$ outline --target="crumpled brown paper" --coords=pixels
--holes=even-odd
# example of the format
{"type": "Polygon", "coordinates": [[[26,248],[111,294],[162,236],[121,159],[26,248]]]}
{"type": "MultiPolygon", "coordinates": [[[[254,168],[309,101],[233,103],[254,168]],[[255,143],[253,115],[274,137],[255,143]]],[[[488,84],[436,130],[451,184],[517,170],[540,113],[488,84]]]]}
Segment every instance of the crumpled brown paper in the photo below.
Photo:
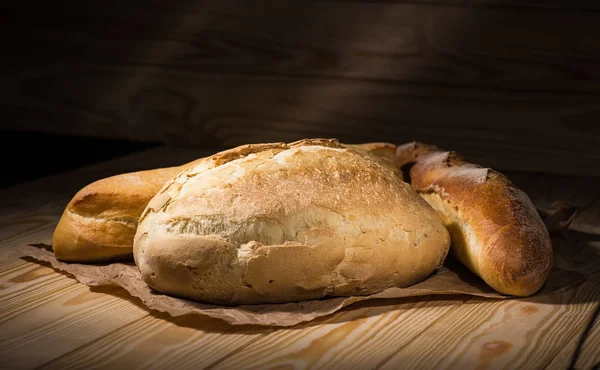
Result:
{"type": "MultiPolygon", "coordinates": [[[[54,256],[49,245],[41,244],[25,246],[22,255],[38,261],[48,263],[55,269],[69,273],[82,283],[89,286],[116,285],[123,287],[133,296],[138,298],[150,309],[168,313],[174,317],[189,314],[199,314],[221,319],[235,325],[251,324],[269,326],[290,326],[334,313],[344,307],[360,301],[385,298],[397,298],[430,295],[469,295],[497,299],[507,298],[494,291],[481,280],[461,265],[449,258],[441,269],[425,280],[407,288],[391,288],[374,295],[332,298],[284,304],[248,305],[231,307],[205,304],[168,296],[154,291],[143,281],[137,268],[133,263],[115,263],[104,265],[95,265],[59,262],[54,256]]],[[[600,272],[599,260],[597,252],[581,243],[570,242],[562,238],[555,238],[555,264],[550,276],[543,288],[538,294],[550,294],[560,292],[584,281],[593,274],[600,272]]]]}

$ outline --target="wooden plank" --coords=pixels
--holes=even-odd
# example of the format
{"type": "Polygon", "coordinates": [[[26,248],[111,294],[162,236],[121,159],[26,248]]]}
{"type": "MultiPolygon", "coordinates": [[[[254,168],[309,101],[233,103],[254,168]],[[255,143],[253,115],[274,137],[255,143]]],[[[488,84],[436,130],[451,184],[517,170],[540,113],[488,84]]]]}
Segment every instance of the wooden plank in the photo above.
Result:
{"type": "Polygon", "coordinates": [[[460,305],[468,298],[437,297],[433,299],[419,298],[360,304],[340,312],[331,317],[320,320],[293,328],[284,328],[264,336],[212,366],[211,369],[273,368],[373,368],[383,360],[408,343],[422,331],[444,316],[460,309],[460,305]]]}
{"type": "Polygon", "coordinates": [[[98,340],[77,349],[42,366],[46,369],[69,369],[88,368],[91,364],[98,369],[131,368],[165,368],[182,369],[203,368],[241,347],[245,346],[275,329],[232,326],[222,321],[196,315],[174,318],[164,314],[152,314],[106,335],[98,340]]]}
{"type": "Polygon", "coordinates": [[[30,243],[50,243],[53,232],[57,221],[53,221],[47,224],[44,224],[34,229],[29,230],[5,240],[0,243],[0,252],[5,253],[7,257],[15,258],[18,257],[19,249],[24,245],[30,243]]]}
{"type": "Polygon", "coordinates": [[[18,364],[19,367],[34,367],[61,355],[141,317],[148,315],[147,311],[139,305],[120,288],[94,288],[93,290],[62,274],[56,273],[53,269],[16,258],[13,250],[28,242],[36,242],[48,238],[55,225],[53,224],[20,234],[2,242],[2,257],[0,280],[0,356],[4,363],[18,364]]]}
{"type": "Polygon", "coordinates": [[[63,294],[82,288],[76,281],[65,276],[57,273],[51,268],[30,263],[24,263],[25,271],[21,273],[21,269],[16,270],[19,274],[7,280],[3,278],[0,281],[4,288],[0,297],[0,325],[4,324],[17,317],[27,312],[35,309],[47,302],[47,298],[57,294],[63,294]]]}
{"type": "Polygon", "coordinates": [[[22,210],[9,215],[6,219],[12,220],[8,222],[4,219],[0,219],[3,225],[0,234],[5,238],[0,240],[0,276],[15,268],[20,268],[27,264],[24,260],[20,259],[20,247],[29,243],[38,243],[42,242],[49,243],[51,239],[51,236],[57,221],[56,216],[51,214],[46,213],[46,207],[40,207],[39,209],[27,210],[22,210]]]}
{"type": "MultiPolygon", "coordinates": [[[[570,340],[564,342],[562,350],[557,355],[548,366],[548,369],[565,369],[569,368],[582,369],[592,369],[594,365],[598,366],[600,363],[600,302],[597,302],[594,314],[586,316],[585,329],[581,331],[576,335],[568,339],[570,340]],[[577,362],[572,365],[572,361],[576,355],[577,362]],[[588,332],[584,332],[587,328],[588,332]]],[[[600,242],[591,242],[590,245],[600,252],[600,242]]],[[[600,290],[600,284],[597,283],[596,290],[600,290]]]]}
{"type": "MultiPolygon", "coordinates": [[[[556,173],[600,175],[597,120],[600,116],[597,62],[600,44],[594,36],[600,32],[600,12],[525,11],[506,8],[460,6],[414,2],[310,2],[284,3],[231,1],[198,3],[181,2],[165,11],[158,5],[75,11],[57,23],[45,10],[12,10],[3,25],[8,50],[0,96],[0,109],[4,114],[3,125],[33,130],[140,139],[182,145],[214,145],[228,147],[248,142],[294,140],[302,137],[333,136],[352,142],[382,140],[400,143],[416,139],[430,142],[463,152],[482,164],[501,169],[526,169],[556,173]]],[[[542,8],[553,2],[541,1],[542,8]]]]}
{"type": "Polygon", "coordinates": [[[2,227],[0,230],[0,241],[5,240],[20,234],[35,230],[43,226],[57,223],[57,217],[56,212],[48,212],[43,208],[36,211],[28,211],[10,215],[7,220],[0,220],[2,227]]]}
{"type": "MultiPolygon", "coordinates": [[[[128,324],[148,315],[147,311],[134,303],[121,288],[113,288],[92,289],[79,283],[65,288],[44,291],[44,294],[36,294],[36,290],[24,293],[26,299],[37,305],[12,317],[0,324],[0,355],[5,363],[12,363],[29,368],[38,366],[128,324]]],[[[70,279],[62,276],[66,280],[70,279]]]]}
{"type": "Polygon", "coordinates": [[[425,299],[412,299],[373,304],[363,304],[314,322],[288,329],[258,328],[252,329],[226,325],[219,321],[198,317],[177,318],[173,319],[159,315],[145,318],[51,362],[43,366],[49,368],[78,368],[93,363],[101,368],[111,368],[130,365],[164,368],[241,368],[251,367],[268,368],[287,365],[304,366],[308,364],[330,368],[350,363],[365,368],[375,364],[388,353],[407,342],[422,329],[462,303],[464,299],[446,298],[429,302],[425,299]],[[368,348],[367,354],[360,348],[368,348]],[[167,332],[169,340],[165,343],[167,332]]]}
{"type": "Polygon", "coordinates": [[[473,369],[502,368],[519,369],[537,369],[546,367],[563,348],[564,344],[581,333],[590,316],[596,308],[600,299],[600,275],[575,289],[554,295],[543,295],[522,299],[502,301],[490,301],[473,299],[455,311],[449,314],[424,331],[408,345],[396,353],[380,368],[385,369],[397,369],[400,363],[405,368],[428,368],[443,369],[450,368],[473,369]]]}
{"type": "MultiPolygon", "coordinates": [[[[70,352],[78,353],[76,349],[89,343],[86,349],[101,349],[95,356],[105,356],[109,359],[118,359],[119,363],[139,360],[138,351],[144,352],[145,359],[154,356],[152,361],[157,363],[169,359],[175,363],[195,363],[201,359],[211,363],[257,336],[252,328],[232,327],[221,321],[197,316],[180,318],[170,321],[167,315],[154,314],[150,315],[120,288],[89,288],[47,267],[18,260],[12,254],[8,260],[15,263],[1,266],[0,283],[0,357],[21,367],[35,367],[70,352]],[[130,342],[120,347],[98,347],[98,342],[102,345],[104,336],[117,329],[119,338],[124,329],[129,339],[134,332],[140,342],[132,351],[122,351],[131,348],[130,342]],[[165,352],[165,335],[175,339],[171,349],[165,352]],[[160,326],[147,338],[140,333],[156,326],[160,326]],[[204,350],[191,353],[184,351],[195,344],[204,350]],[[44,349],[31,355],[27,348],[36,348],[43,345],[44,349]],[[177,346],[185,353],[174,356],[177,346]],[[135,326],[129,325],[144,317],[144,321],[135,326]],[[43,344],[48,338],[52,338],[51,344],[43,344]]],[[[32,238],[47,239],[54,227],[54,223],[44,229],[31,231],[4,241],[2,245],[8,252],[32,238]]],[[[110,343],[116,338],[109,335],[110,343]]]]}
{"type": "Polygon", "coordinates": [[[64,279],[59,278],[61,275],[56,273],[53,269],[24,261],[25,260],[15,260],[13,266],[2,266],[2,271],[0,274],[0,306],[2,309],[2,317],[5,319],[11,309],[16,307],[11,306],[15,301],[19,294],[31,289],[36,289],[38,284],[55,285],[60,282],[65,283],[64,279]]]}
{"type": "MultiPolygon", "coordinates": [[[[87,343],[94,342],[113,330],[125,327],[140,318],[147,317],[140,325],[144,330],[157,324],[164,324],[150,342],[135,348],[147,351],[146,355],[160,353],[155,362],[166,358],[164,351],[164,335],[176,335],[175,339],[182,340],[183,349],[194,343],[205,349],[217,345],[210,351],[203,354],[206,361],[212,362],[234,349],[252,339],[251,330],[247,328],[236,328],[234,334],[226,335],[231,327],[220,321],[195,316],[169,321],[166,315],[148,316],[148,312],[140,306],[121,289],[89,288],[49,268],[17,259],[10,252],[26,242],[46,240],[50,238],[55,222],[41,229],[35,229],[2,241],[3,253],[11,258],[2,259],[0,279],[0,334],[0,355],[6,363],[16,364],[20,367],[34,367],[70,352],[87,343]],[[27,348],[36,348],[43,345],[44,349],[31,355],[27,348]],[[206,325],[204,334],[198,331],[198,326],[206,325]],[[51,338],[51,344],[43,344],[51,338]],[[162,348],[163,352],[157,351],[157,347],[162,348]],[[113,315],[118,315],[116,322],[113,315]]],[[[100,355],[111,352],[103,348],[100,355]]],[[[190,361],[184,357],[176,361],[190,361]]],[[[86,348],[99,348],[94,345],[86,348]]],[[[198,360],[192,356],[192,361],[198,360]]]]}
{"type": "MultiPolygon", "coordinates": [[[[123,172],[189,157],[191,150],[160,149],[134,155],[124,160],[113,161],[44,179],[4,191],[0,195],[11,202],[3,204],[6,217],[0,220],[6,226],[5,239],[0,242],[0,252],[3,257],[0,264],[0,355],[5,363],[12,363],[22,367],[34,367],[67,353],[150,314],[120,288],[89,288],[47,267],[29,263],[17,258],[16,249],[25,243],[49,241],[57,220],[72,192],[95,177],[102,177],[106,174],[123,172]],[[27,348],[44,348],[32,354],[27,348]],[[34,195],[29,197],[22,197],[23,193],[34,195]],[[65,183],[65,178],[72,178],[71,182],[65,183]]],[[[155,318],[156,322],[163,322],[165,318],[155,318]]]]}
{"type": "Polygon", "coordinates": [[[90,289],[71,278],[56,272],[51,268],[28,262],[19,258],[15,252],[22,244],[49,240],[56,221],[17,234],[0,242],[0,356],[3,364],[10,364],[16,368],[29,368],[37,366],[138,318],[148,315],[148,311],[137,305],[120,289],[114,288],[90,289]]]}
{"type": "MultiPolygon", "coordinates": [[[[586,337],[576,362],[573,367],[576,369],[592,369],[595,364],[597,368],[600,363],[600,319],[597,318],[594,325],[591,328],[586,337]]],[[[572,337],[564,347],[548,366],[547,369],[569,369],[576,351],[577,346],[582,338],[582,335],[572,337]]],[[[596,309],[596,310],[600,310],[600,303],[596,309]]]]}

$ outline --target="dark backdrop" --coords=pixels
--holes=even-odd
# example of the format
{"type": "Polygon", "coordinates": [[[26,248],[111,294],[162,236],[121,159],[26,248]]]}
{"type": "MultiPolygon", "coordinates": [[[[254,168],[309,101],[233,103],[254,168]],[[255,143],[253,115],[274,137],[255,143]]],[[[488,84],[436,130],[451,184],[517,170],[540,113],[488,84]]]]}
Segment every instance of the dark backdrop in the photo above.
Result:
{"type": "MultiPolygon", "coordinates": [[[[62,6],[54,2],[8,2],[0,6],[1,75],[0,94],[0,129],[113,140],[93,147],[79,143],[73,155],[83,159],[92,151],[104,156],[121,144],[125,152],[155,144],[224,148],[249,142],[290,141],[305,137],[336,137],[347,142],[388,141],[398,143],[421,140],[459,151],[472,160],[494,168],[585,175],[600,175],[600,83],[600,2],[532,0],[238,1],[128,1],[118,5],[107,2],[62,6]]],[[[72,147],[53,136],[26,147],[29,151],[50,158],[58,149],[72,147]]]]}

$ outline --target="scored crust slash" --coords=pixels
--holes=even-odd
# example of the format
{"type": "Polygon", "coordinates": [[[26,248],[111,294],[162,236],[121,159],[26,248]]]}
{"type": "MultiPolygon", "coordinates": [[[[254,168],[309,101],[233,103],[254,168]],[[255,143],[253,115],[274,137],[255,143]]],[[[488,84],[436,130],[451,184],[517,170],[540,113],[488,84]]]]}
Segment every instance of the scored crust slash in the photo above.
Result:
{"type": "Polygon", "coordinates": [[[235,304],[281,303],[337,296],[369,295],[393,287],[406,287],[425,279],[439,268],[449,252],[500,293],[521,296],[534,294],[547,278],[552,261],[552,251],[547,230],[526,195],[499,173],[466,162],[456,154],[425,144],[411,143],[397,147],[390,143],[344,144],[334,139],[307,139],[296,142],[243,145],[181,166],[120,175],[98,181],[79,191],[69,203],[54,233],[53,248],[56,257],[64,261],[91,262],[133,258],[145,282],[162,293],[208,303],[235,304]]]}

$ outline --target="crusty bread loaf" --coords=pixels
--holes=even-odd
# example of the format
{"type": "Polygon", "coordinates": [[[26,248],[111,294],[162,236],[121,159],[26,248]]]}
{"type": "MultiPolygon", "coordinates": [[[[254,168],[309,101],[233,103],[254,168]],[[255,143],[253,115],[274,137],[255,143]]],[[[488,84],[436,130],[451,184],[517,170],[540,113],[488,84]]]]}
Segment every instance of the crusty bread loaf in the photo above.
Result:
{"type": "Polygon", "coordinates": [[[138,219],[148,202],[162,187],[167,181],[175,176],[184,169],[194,165],[197,161],[181,166],[156,169],[118,175],[96,181],[81,189],[71,200],[65,209],[53,234],[52,245],[55,256],[60,260],[82,262],[103,262],[107,261],[132,259],[132,246],[138,219]]]}
{"type": "Polygon", "coordinates": [[[393,286],[404,287],[424,279],[441,265],[449,249],[450,238],[438,215],[411,187],[397,177],[391,167],[370,155],[333,140],[313,139],[288,144],[282,143],[247,145],[213,155],[169,181],[152,199],[140,218],[134,242],[134,257],[143,279],[155,290],[172,295],[215,304],[253,304],[287,302],[334,296],[371,294],[393,286]]]}
{"type": "MultiPolygon", "coordinates": [[[[64,211],[54,232],[52,244],[55,255],[60,260],[74,262],[103,262],[133,259],[133,241],[139,217],[151,198],[161,189],[164,184],[183,170],[196,164],[198,160],[183,165],[122,174],[99,180],[84,187],[71,199],[64,211]]],[[[403,176],[394,166],[395,145],[388,143],[366,143],[353,146],[357,150],[393,170],[398,177],[403,176]]]]}
{"type": "Polygon", "coordinates": [[[393,171],[400,179],[403,179],[403,175],[397,167],[395,158],[397,145],[385,142],[372,142],[370,143],[347,145],[347,146],[377,162],[393,171]]]}
{"type": "Polygon", "coordinates": [[[552,248],[548,231],[527,195],[513,184],[501,173],[469,163],[456,153],[446,151],[431,145],[414,142],[397,147],[397,165],[406,172],[405,178],[438,213],[451,234],[452,240],[451,253],[495,290],[503,294],[517,296],[528,296],[538,291],[548,277],[552,263],[552,248]]]}

